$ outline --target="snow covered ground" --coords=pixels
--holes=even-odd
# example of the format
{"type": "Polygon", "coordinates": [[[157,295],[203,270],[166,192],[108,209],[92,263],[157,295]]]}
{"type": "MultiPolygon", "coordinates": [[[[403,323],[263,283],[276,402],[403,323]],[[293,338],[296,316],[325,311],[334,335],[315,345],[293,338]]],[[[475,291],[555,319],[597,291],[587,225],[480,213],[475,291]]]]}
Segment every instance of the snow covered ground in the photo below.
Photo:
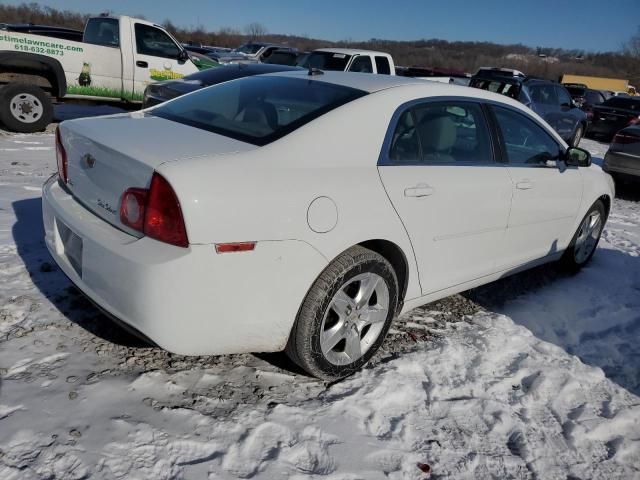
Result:
{"type": "MultiPolygon", "coordinates": [[[[594,262],[580,273],[570,278],[549,265],[410,312],[398,321],[379,356],[362,373],[330,386],[301,375],[279,355],[240,355],[187,358],[149,347],[117,328],[89,304],[51,263],[42,241],[40,185],[55,169],[52,134],[32,135],[0,135],[0,479],[229,479],[242,478],[411,479],[428,478],[416,465],[428,464],[437,479],[587,479],[640,478],[640,202],[640,196],[630,188],[617,199],[594,262]]],[[[607,147],[586,139],[582,144],[601,157],[607,147]]]]}

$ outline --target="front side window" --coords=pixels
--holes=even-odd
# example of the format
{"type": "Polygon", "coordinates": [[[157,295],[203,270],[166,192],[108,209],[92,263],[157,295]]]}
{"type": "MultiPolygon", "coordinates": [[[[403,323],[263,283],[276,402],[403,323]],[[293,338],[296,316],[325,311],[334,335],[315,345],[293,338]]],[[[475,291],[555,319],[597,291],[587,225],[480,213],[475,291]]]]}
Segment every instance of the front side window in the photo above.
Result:
{"type": "Polygon", "coordinates": [[[378,74],[387,74],[387,75],[391,73],[390,63],[387,57],[377,56],[375,57],[376,69],[378,74]]]}
{"type": "Polygon", "coordinates": [[[559,105],[556,91],[553,84],[543,84],[541,85],[534,85],[529,87],[530,93],[531,98],[534,103],[548,105],[559,105]]]}
{"type": "Polygon", "coordinates": [[[147,25],[136,23],[135,30],[137,53],[139,54],[172,59],[177,59],[180,52],[179,48],[167,33],[160,29],[147,25]]]}
{"type": "Polygon", "coordinates": [[[119,20],[112,18],[92,18],[87,22],[83,38],[83,41],[90,44],[113,47],[119,47],[120,43],[119,30],[119,20]]]}
{"type": "Polygon", "coordinates": [[[559,104],[562,106],[572,106],[572,101],[570,96],[566,90],[562,87],[558,86],[556,86],[557,93],[559,104]]]}
{"type": "Polygon", "coordinates": [[[501,133],[505,150],[507,155],[507,159],[510,164],[526,166],[546,166],[547,161],[558,159],[562,152],[560,145],[541,127],[524,115],[505,108],[492,106],[501,133]]]}
{"type": "Polygon", "coordinates": [[[258,75],[218,84],[175,100],[152,110],[149,114],[260,146],[273,142],[329,111],[365,95],[365,91],[318,81],[309,81],[305,79],[276,76],[262,76],[258,75]]]}
{"type": "Polygon", "coordinates": [[[368,56],[362,55],[356,57],[348,70],[352,72],[369,73],[373,73],[373,68],[371,58],[368,56]]]}
{"type": "Polygon", "coordinates": [[[489,131],[480,105],[466,102],[432,102],[409,109],[400,116],[392,138],[389,159],[391,163],[402,164],[442,164],[446,165],[467,164],[482,164],[493,163],[493,158],[489,131]]]}

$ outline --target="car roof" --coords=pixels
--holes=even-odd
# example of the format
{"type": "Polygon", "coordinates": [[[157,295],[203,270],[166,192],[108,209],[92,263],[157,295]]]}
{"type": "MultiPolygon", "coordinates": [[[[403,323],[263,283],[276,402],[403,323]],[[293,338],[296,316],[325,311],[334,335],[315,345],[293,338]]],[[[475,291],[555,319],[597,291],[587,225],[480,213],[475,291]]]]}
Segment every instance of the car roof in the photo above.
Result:
{"type": "Polygon", "coordinates": [[[303,79],[311,81],[318,81],[352,88],[362,90],[368,93],[372,93],[389,88],[404,85],[425,83],[425,79],[416,79],[409,77],[364,73],[332,71],[322,71],[314,70],[314,72],[323,72],[309,75],[309,70],[305,69],[296,69],[296,71],[279,72],[272,75],[303,79]]]}
{"type": "Polygon", "coordinates": [[[364,54],[382,55],[386,56],[390,54],[385,52],[362,49],[342,48],[322,48],[320,49],[316,49],[310,53],[317,52],[323,52],[343,54],[349,55],[364,54]]]}

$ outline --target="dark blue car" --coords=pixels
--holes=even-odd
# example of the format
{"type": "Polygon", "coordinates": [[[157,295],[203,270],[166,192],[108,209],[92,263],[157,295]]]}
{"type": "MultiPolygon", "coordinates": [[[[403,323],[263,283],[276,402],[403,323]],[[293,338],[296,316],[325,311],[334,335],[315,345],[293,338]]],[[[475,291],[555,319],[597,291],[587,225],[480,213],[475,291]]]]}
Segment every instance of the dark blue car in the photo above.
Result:
{"type": "Polygon", "coordinates": [[[587,125],[587,116],[573,101],[568,91],[561,85],[548,80],[529,77],[515,70],[491,68],[482,68],[471,79],[470,86],[506,95],[519,101],[529,107],[539,115],[556,130],[561,137],[571,146],[577,146],[586,131],[587,125]]]}

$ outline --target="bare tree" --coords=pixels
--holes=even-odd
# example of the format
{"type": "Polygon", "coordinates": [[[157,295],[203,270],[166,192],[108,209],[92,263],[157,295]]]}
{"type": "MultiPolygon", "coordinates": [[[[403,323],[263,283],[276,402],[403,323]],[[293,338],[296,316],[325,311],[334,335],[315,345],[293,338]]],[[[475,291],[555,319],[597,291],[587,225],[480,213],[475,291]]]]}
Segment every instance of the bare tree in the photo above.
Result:
{"type": "Polygon", "coordinates": [[[631,37],[628,41],[623,44],[623,52],[627,55],[635,57],[640,59],[640,27],[638,27],[637,33],[631,37]]]}
{"type": "Polygon", "coordinates": [[[257,40],[268,34],[266,27],[260,23],[254,22],[245,27],[245,32],[250,38],[250,40],[257,40]]]}

